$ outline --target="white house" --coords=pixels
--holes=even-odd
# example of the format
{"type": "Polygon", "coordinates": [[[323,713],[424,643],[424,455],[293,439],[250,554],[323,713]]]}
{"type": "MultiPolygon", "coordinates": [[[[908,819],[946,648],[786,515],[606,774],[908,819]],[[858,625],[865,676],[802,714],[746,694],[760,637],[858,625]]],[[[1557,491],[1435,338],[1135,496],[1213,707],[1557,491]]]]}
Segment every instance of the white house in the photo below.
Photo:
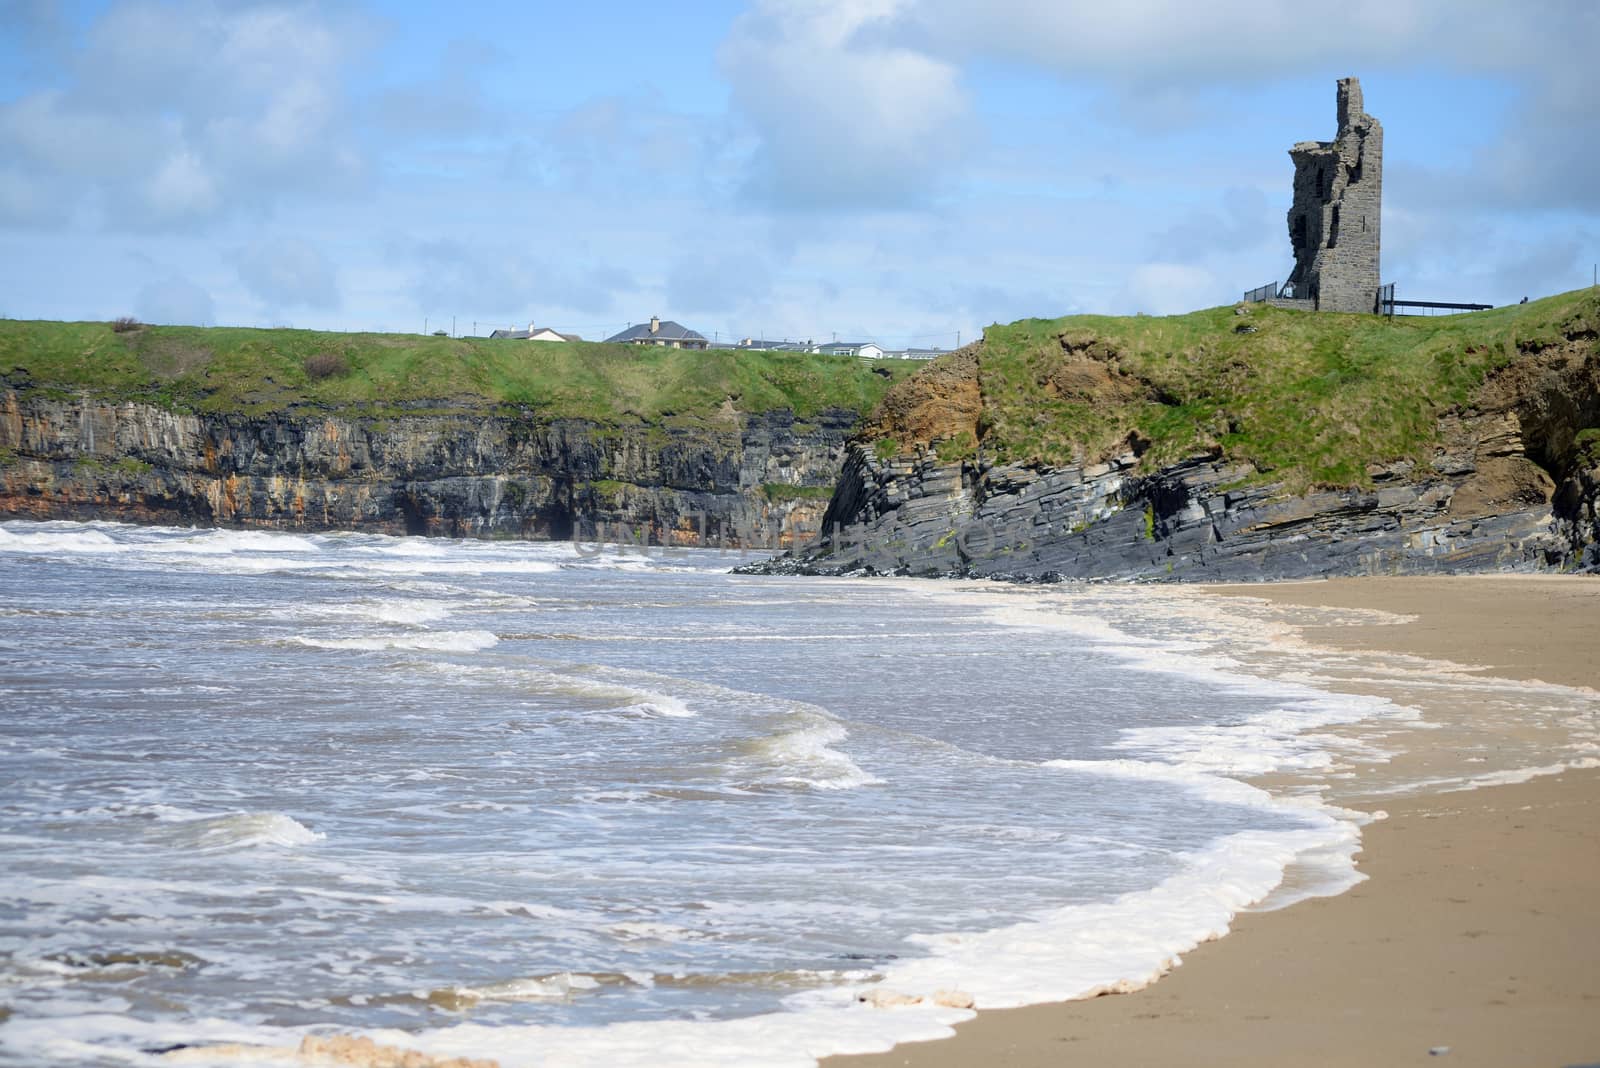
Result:
{"type": "Polygon", "coordinates": [[[880,359],[884,357],[886,351],[880,346],[871,342],[839,342],[835,341],[818,346],[817,351],[826,354],[855,356],[865,359],[880,359]]]}
{"type": "Polygon", "coordinates": [[[562,334],[548,327],[537,328],[531,320],[526,330],[497,329],[489,336],[494,339],[518,339],[536,341],[570,342],[582,340],[580,336],[573,334],[562,334]]]}

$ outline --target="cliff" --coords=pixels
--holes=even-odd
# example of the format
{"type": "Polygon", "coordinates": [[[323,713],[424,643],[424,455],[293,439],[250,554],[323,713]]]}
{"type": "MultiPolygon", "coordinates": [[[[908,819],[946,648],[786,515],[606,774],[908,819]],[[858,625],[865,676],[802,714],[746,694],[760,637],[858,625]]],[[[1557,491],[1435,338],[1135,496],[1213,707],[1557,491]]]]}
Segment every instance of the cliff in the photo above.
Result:
{"type": "Polygon", "coordinates": [[[642,350],[598,345],[150,327],[114,332],[104,324],[53,324],[0,322],[0,515],[413,534],[554,539],[605,537],[656,544],[786,546],[813,534],[840,469],[847,437],[904,366],[830,357],[642,350]]]}
{"type": "Polygon", "coordinates": [[[1600,570],[1600,300],[1585,291],[1470,316],[1412,320],[1304,313],[1249,304],[1166,319],[1072,319],[990,328],[983,340],[892,388],[854,443],[823,522],[829,536],[769,565],[770,570],[984,576],[1018,579],[1258,580],[1343,574],[1494,570],[1600,570]]]}

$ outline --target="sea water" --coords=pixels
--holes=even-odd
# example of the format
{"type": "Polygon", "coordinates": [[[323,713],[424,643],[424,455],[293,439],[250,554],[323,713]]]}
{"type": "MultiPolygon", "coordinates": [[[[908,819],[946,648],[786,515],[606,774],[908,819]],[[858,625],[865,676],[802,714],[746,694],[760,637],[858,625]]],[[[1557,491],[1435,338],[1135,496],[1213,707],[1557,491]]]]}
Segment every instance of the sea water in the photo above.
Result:
{"type": "Polygon", "coordinates": [[[1143,984],[1298,869],[1310,893],[1349,886],[1358,831],[1352,817],[1315,796],[1272,795],[1241,777],[1325,767],[1341,758],[1328,726],[1414,716],[1390,702],[1244,674],[1198,649],[1181,614],[1138,612],[1114,598],[1050,606],[1028,591],[967,595],[942,584],[739,576],[729,553],[593,551],[571,546],[8,521],[0,536],[0,1061],[20,1064],[160,1064],[159,1051],[223,1041],[293,1046],[303,1034],[347,1032],[436,1053],[496,1057],[504,1064],[810,1064],[814,1057],[938,1034],[968,1012],[950,1004],[1015,1005],[1143,984]]]}

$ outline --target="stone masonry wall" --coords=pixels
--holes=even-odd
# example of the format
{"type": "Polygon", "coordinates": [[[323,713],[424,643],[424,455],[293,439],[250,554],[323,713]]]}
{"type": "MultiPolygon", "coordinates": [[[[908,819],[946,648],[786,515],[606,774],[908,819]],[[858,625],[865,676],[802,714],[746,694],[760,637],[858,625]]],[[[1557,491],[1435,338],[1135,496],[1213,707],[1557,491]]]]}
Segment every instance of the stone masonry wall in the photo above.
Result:
{"type": "Polygon", "coordinates": [[[1338,81],[1338,131],[1334,142],[1300,142],[1289,151],[1295,164],[1294,197],[1287,221],[1297,263],[1290,278],[1293,296],[1314,301],[1317,310],[1368,313],[1375,312],[1379,277],[1382,162],[1382,124],[1365,112],[1359,79],[1348,78],[1338,81]]]}

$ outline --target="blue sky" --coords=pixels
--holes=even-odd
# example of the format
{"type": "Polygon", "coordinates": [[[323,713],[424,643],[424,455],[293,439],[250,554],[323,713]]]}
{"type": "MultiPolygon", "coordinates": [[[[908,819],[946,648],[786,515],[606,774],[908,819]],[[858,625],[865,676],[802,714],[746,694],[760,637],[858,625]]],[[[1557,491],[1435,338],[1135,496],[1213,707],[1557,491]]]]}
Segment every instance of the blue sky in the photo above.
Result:
{"type": "Polygon", "coordinates": [[[953,346],[995,321],[1078,312],[1163,314],[1223,303],[1289,271],[1290,144],[1334,136],[1334,79],[1354,73],[1386,134],[1383,275],[1407,298],[1503,303],[1583,286],[1600,251],[1600,5],[1584,0],[1490,3],[1473,0],[1348,0],[1335,23],[1308,25],[1303,4],[1034,0],[731,0],[690,5],[119,0],[89,4],[0,0],[0,316],[400,330],[542,324],[596,339],[657,314],[719,337],[874,339],[891,346],[953,346]]]}

